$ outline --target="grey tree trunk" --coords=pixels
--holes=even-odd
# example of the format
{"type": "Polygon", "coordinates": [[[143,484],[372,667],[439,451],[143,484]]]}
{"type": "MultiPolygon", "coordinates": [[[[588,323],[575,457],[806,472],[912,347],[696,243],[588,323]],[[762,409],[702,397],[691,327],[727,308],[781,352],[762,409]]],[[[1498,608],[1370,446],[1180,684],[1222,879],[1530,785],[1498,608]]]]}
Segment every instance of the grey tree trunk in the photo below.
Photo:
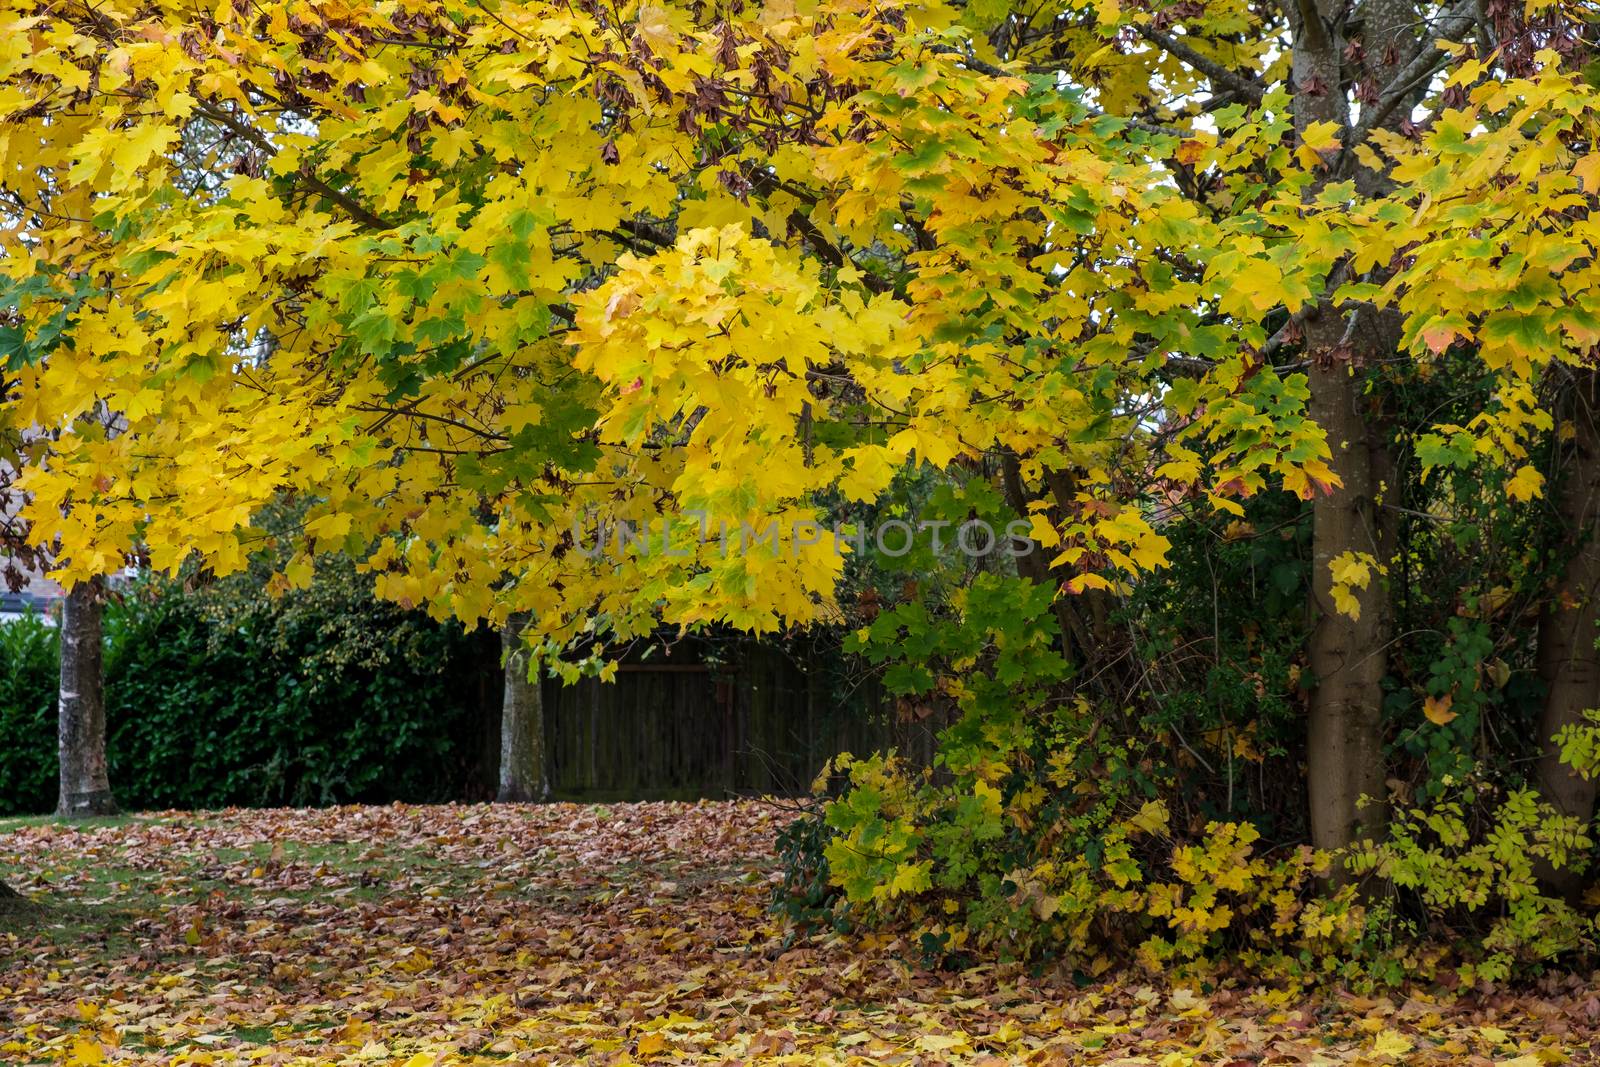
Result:
{"type": "MultiPolygon", "coordinates": [[[[1558,485],[1557,508],[1570,554],[1554,590],[1546,598],[1539,621],[1537,667],[1547,691],[1539,726],[1541,753],[1536,772],[1541,795],[1558,811],[1586,823],[1594,816],[1597,782],[1583,779],[1562,761],[1554,737],[1565,725],[1582,725],[1584,711],[1600,706],[1600,659],[1595,648],[1600,622],[1600,478],[1600,372],[1579,369],[1566,392],[1561,418],[1571,420],[1575,431],[1558,485]]],[[[1578,889],[1578,879],[1571,871],[1545,872],[1549,885],[1568,895],[1578,889]]]]}
{"type": "MultiPolygon", "coordinates": [[[[1399,338],[1394,318],[1338,307],[1330,297],[1336,281],[1330,278],[1329,291],[1306,315],[1302,328],[1309,361],[1310,412],[1327,437],[1332,456],[1330,466],[1343,484],[1330,495],[1318,495],[1313,505],[1312,633],[1308,655],[1314,680],[1308,715],[1308,792],[1311,839],[1317,849],[1343,849],[1382,830],[1388,815],[1382,723],[1382,688],[1391,620],[1386,582],[1375,572],[1359,595],[1359,618],[1338,611],[1332,597],[1331,562],[1347,553],[1370,555],[1381,566],[1393,555],[1393,522],[1380,504],[1391,463],[1385,442],[1372,425],[1359,369],[1368,359],[1392,356],[1399,338]]],[[[1366,6],[1362,47],[1351,50],[1343,36],[1339,0],[1301,0],[1292,8],[1294,115],[1297,131],[1314,122],[1333,122],[1347,129],[1355,127],[1374,105],[1363,105],[1360,120],[1353,113],[1343,86],[1353,77],[1391,93],[1405,77],[1399,71],[1417,52],[1416,12],[1408,0],[1374,0],[1366,6]]],[[[1352,175],[1360,188],[1376,192],[1388,181],[1385,174],[1357,165],[1352,175]]],[[[1383,126],[1404,122],[1408,109],[1395,104],[1390,112],[1372,111],[1383,126]]]]}
{"type": "MultiPolygon", "coordinates": [[[[1344,487],[1314,502],[1312,597],[1315,616],[1308,657],[1315,682],[1310,698],[1308,729],[1308,785],[1311,840],[1316,849],[1342,849],[1380,830],[1387,818],[1387,794],[1382,727],[1382,679],[1386,670],[1389,608],[1384,578],[1374,574],[1359,595],[1360,616],[1354,619],[1336,609],[1332,595],[1332,561],[1348,552],[1367,553],[1380,563],[1389,559],[1374,501],[1378,490],[1368,429],[1362,412],[1359,382],[1346,363],[1337,361],[1311,371],[1311,414],[1327,434],[1333,457],[1331,465],[1344,487]]],[[[1308,323],[1308,335],[1319,334],[1316,322],[1308,323]]]]}
{"type": "Polygon", "coordinates": [[[501,723],[501,753],[497,800],[504,802],[527,802],[548,800],[549,790],[545,767],[543,706],[540,679],[529,677],[530,655],[522,636],[527,617],[514,616],[502,631],[502,645],[504,656],[504,684],[501,723]]]}
{"type": "Polygon", "coordinates": [[[106,753],[106,730],[102,660],[103,585],[97,580],[75,584],[63,601],[60,626],[60,683],[58,705],[59,791],[57,815],[65,819],[114,814],[118,811],[110,789],[106,753]]]}

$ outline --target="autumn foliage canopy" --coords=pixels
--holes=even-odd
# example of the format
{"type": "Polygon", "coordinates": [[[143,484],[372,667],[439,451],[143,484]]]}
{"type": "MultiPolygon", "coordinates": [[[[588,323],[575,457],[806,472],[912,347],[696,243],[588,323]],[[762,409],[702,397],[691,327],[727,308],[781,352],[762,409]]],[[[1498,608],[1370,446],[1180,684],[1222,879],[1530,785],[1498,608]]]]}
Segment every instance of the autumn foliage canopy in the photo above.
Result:
{"type": "Polygon", "coordinates": [[[1195,956],[1251,908],[1276,908],[1280,934],[1349,947],[1372,914],[1352,887],[1323,911],[1293,912],[1314,887],[1375,874],[1419,897],[1415,915],[1531,900],[1496,950],[1509,959],[1541,928],[1570,947],[1591,935],[1558,871],[1582,868],[1593,805],[1595,564],[1583,553],[1600,453],[1592,354],[1600,341],[1599,92],[1586,76],[1593,26],[1575,5],[1208,2],[648,3],[281,0],[3,2],[0,23],[0,197],[7,426],[23,456],[28,519],[68,579],[104,573],[134,555],[158,570],[238,571],[261,548],[290,549],[278,582],[304,586],[317,553],[352,553],[388,599],[477,623],[528,613],[547,658],[672,627],[727,626],[757,632],[847,622],[868,661],[920,656],[896,681],[953,716],[938,782],[883,763],[855,764],[854,806],[836,807],[835,881],[857,902],[957,916],[997,940],[1085,941],[1106,915],[1072,912],[1087,895],[1169,926],[1148,957],[1195,956]],[[1003,575],[860,614],[858,523],[930,479],[973,512],[1020,520],[1033,552],[1003,575]],[[1280,594],[1297,594],[1295,648],[1265,649],[1257,611],[1237,665],[1226,650],[1220,592],[1197,612],[1174,589],[1255,587],[1242,569],[1194,583],[1196,542],[1255,543],[1268,528],[1307,531],[1280,594]],[[1294,714],[1271,728],[1257,709],[1188,735],[1140,641],[1176,648],[1179,634],[1294,714]],[[1512,673],[1543,684],[1507,714],[1532,746],[1497,783],[1499,814],[1434,823],[1411,799],[1451,802],[1512,673]],[[1327,850],[1289,871],[1263,864],[1234,763],[1277,768],[1309,802],[1290,836],[1327,850]],[[1483,856],[1427,870],[1430,833],[1457,859],[1491,826],[1520,837],[1484,855],[1520,855],[1512,881],[1470,882],[1483,856]],[[1439,587],[1460,526],[1491,531],[1493,572],[1439,587]],[[594,556],[584,536],[625,523],[679,549],[594,556]],[[707,531],[779,530],[766,551],[734,551],[707,531]],[[302,524],[268,534],[257,517],[283,499],[301,502],[302,524]],[[1399,643],[1425,599],[1427,634],[1461,634],[1424,646],[1399,643]],[[1000,860],[969,853],[986,839],[1029,842],[1000,860]],[[1170,833],[1204,852],[1148,845],[1170,833]]]}

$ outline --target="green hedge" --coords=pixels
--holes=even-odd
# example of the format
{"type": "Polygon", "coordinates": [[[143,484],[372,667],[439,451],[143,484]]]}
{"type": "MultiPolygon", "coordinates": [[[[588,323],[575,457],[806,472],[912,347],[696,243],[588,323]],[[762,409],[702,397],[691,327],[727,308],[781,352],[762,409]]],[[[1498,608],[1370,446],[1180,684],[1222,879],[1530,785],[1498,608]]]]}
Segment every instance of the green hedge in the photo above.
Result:
{"type": "MultiPolygon", "coordinates": [[[[485,692],[485,673],[495,670],[496,642],[374,600],[365,581],[347,567],[320,576],[310,589],[272,599],[250,578],[231,580],[194,593],[168,583],[137,586],[108,608],[106,626],[108,753],[113,789],[121,805],[131,809],[323,804],[343,802],[430,801],[481,795],[486,787],[484,703],[498,692],[485,692]]],[[[0,815],[49,811],[56,797],[55,724],[56,634],[38,619],[26,618],[0,627],[0,815]]]]}
{"type": "Polygon", "coordinates": [[[56,632],[34,614],[0,625],[0,814],[33,813],[53,809],[57,794],[56,733],[56,701],[58,677],[58,645],[56,632]]]}

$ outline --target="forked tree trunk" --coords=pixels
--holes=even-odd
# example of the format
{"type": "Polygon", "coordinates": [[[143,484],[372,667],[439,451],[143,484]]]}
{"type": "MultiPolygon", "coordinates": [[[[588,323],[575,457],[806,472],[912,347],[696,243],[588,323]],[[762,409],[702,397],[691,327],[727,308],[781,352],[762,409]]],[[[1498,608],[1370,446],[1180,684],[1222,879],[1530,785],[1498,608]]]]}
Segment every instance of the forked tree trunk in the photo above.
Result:
{"type": "MultiPolygon", "coordinates": [[[[1600,372],[1579,369],[1566,393],[1562,418],[1571,420],[1575,431],[1570,447],[1563,452],[1564,468],[1558,482],[1557,510],[1569,556],[1555,588],[1544,603],[1538,627],[1538,672],[1547,689],[1538,731],[1542,748],[1536,778],[1542,795],[1555,809],[1586,824],[1594,815],[1597,781],[1583,779],[1562,761],[1554,736],[1565,726],[1582,724],[1584,711],[1600,706],[1600,660],[1595,647],[1600,621],[1600,487],[1600,372]]],[[[1547,872],[1548,882],[1561,892],[1571,893],[1578,885],[1571,871],[1547,872]]]]}
{"type": "Polygon", "coordinates": [[[549,789],[545,769],[543,704],[540,681],[529,676],[530,656],[522,635],[526,617],[513,616],[501,633],[505,664],[501,728],[501,755],[497,800],[504,802],[528,802],[548,799],[549,789]]]}
{"type": "Polygon", "coordinates": [[[115,814],[118,810],[110,790],[106,752],[106,729],[102,661],[103,586],[99,579],[74,585],[62,602],[60,630],[60,683],[58,705],[59,790],[57,816],[75,818],[115,814]]]}
{"type": "MultiPolygon", "coordinates": [[[[1382,679],[1385,673],[1389,615],[1386,582],[1375,572],[1359,595],[1359,618],[1338,611],[1332,598],[1332,561],[1348,553],[1366,554],[1382,565],[1390,556],[1377,503],[1384,464],[1382,446],[1369,426],[1356,365],[1390,340],[1392,326],[1380,321],[1360,323],[1325,294],[1303,323],[1306,354],[1310,360],[1310,412],[1325,433],[1332,454],[1330,466],[1343,484],[1330,495],[1318,495],[1313,506],[1312,634],[1308,653],[1314,685],[1310,695],[1307,742],[1309,820],[1312,844],[1319,849],[1340,850],[1378,831],[1388,818],[1382,731],[1382,679]]],[[[1299,132],[1316,121],[1348,126],[1353,120],[1344,90],[1347,45],[1337,30],[1336,0],[1304,0],[1296,6],[1293,49],[1294,119],[1299,132]]],[[[1384,85],[1406,44],[1393,38],[1401,23],[1378,10],[1369,13],[1364,76],[1384,85]]],[[[1367,186],[1383,182],[1383,176],[1364,170],[1356,179],[1367,186]]],[[[1336,880],[1344,880],[1343,866],[1336,866],[1336,880]]]]}

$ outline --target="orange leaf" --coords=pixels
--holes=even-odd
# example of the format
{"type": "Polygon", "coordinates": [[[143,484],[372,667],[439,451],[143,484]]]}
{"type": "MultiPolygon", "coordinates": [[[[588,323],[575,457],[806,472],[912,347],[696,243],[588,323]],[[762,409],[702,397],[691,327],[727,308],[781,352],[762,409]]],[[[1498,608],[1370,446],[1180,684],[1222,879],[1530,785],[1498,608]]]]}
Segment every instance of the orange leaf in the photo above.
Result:
{"type": "Polygon", "coordinates": [[[1424,713],[1428,720],[1436,725],[1443,726],[1454,720],[1459,714],[1451,710],[1453,702],[1453,694],[1447,694],[1442,697],[1429,697],[1425,700],[1424,713]]]}
{"type": "Polygon", "coordinates": [[[1455,330],[1447,326],[1437,326],[1424,329],[1421,336],[1428,349],[1435,354],[1441,354],[1450,347],[1458,335],[1455,330]]]}

